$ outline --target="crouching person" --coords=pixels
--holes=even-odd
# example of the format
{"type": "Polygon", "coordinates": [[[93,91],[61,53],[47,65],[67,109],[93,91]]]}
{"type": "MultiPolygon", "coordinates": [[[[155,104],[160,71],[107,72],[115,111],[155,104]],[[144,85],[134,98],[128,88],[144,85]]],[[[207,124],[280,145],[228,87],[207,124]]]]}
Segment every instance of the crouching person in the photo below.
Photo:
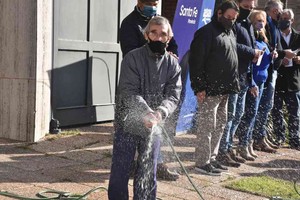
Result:
{"type": "Polygon", "coordinates": [[[108,193],[109,200],[125,200],[129,199],[128,188],[128,184],[131,166],[133,162],[136,150],[138,151],[137,166],[134,177],[134,200],[144,199],[151,200],[156,200],[156,176],[157,158],[160,147],[160,135],[155,133],[160,131],[153,131],[158,128],[155,125],[160,123],[166,119],[175,109],[179,100],[181,89],[181,72],[178,60],[167,52],[166,48],[173,35],[171,27],[167,19],[157,15],[150,20],[144,31],[144,35],[148,43],[137,49],[130,51],[124,58],[121,65],[121,71],[116,98],[115,123],[115,130],[111,171],[108,193]]]}

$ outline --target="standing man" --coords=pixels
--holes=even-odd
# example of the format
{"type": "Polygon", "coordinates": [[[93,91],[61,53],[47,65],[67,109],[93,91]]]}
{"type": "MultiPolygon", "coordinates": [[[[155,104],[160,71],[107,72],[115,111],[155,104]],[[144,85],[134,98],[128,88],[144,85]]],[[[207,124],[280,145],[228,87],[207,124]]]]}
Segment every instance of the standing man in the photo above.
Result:
{"type": "MultiPolygon", "coordinates": [[[[288,122],[289,144],[291,148],[295,149],[300,150],[300,141],[299,137],[300,131],[300,68],[300,52],[292,59],[284,58],[282,64],[278,70],[278,77],[276,83],[275,93],[274,100],[274,107],[272,110],[273,123],[274,131],[277,141],[281,141],[281,143],[286,141],[286,130],[283,113],[283,103],[285,103],[287,109],[288,115],[288,122]]],[[[290,26],[294,23],[294,12],[290,9],[286,9],[282,12],[278,26],[281,32],[281,42],[283,49],[290,49],[294,51],[300,49],[300,34],[290,26]]]]}
{"type": "Polygon", "coordinates": [[[228,94],[239,92],[238,61],[236,39],[232,30],[232,27],[236,20],[238,15],[239,9],[237,5],[234,1],[224,1],[217,10],[213,17],[211,22],[198,30],[195,34],[190,49],[190,60],[189,58],[191,86],[198,100],[198,117],[197,122],[198,124],[196,150],[195,149],[196,166],[196,170],[204,174],[213,175],[220,175],[221,171],[226,169],[215,160],[218,152],[220,140],[222,135],[227,118],[227,106],[228,94]]]}
{"type": "Polygon", "coordinates": [[[254,32],[253,27],[250,22],[248,18],[249,15],[255,7],[255,0],[236,0],[240,11],[236,22],[233,27],[233,30],[235,34],[237,39],[238,59],[238,64],[240,89],[239,93],[235,94],[229,94],[228,105],[228,118],[220,144],[219,153],[217,160],[223,164],[229,166],[237,167],[246,160],[255,160],[248,151],[248,143],[239,144],[238,152],[243,158],[237,156],[233,149],[233,138],[243,116],[245,107],[245,103],[246,95],[248,92],[256,98],[258,92],[256,84],[253,80],[252,70],[252,63],[257,61],[258,58],[262,51],[257,49],[255,42],[254,32]]]}
{"type": "Polygon", "coordinates": [[[268,144],[270,143],[267,138],[266,127],[268,119],[268,116],[273,106],[274,100],[274,95],[275,87],[277,76],[277,71],[280,65],[283,58],[286,57],[290,59],[296,55],[290,50],[282,50],[282,47],[280,39],[280,33],[278,27],[278,23],[281,14],[283,10],[283,3],[279,0],[269,0],[265,5],[265,9],[267,16],[266,35],[270,45],[271,51],[276,50],[278,54],[278,56],[270,65],[268,69],[268,78],[265,84],[258,111],[253,132],[253,137],[254,141],[253,148],[257,150],[274,153],[274,149],[268,144]]]}
{"type": "MultiPolygon", "coordinates": [[[[138,48],[148,43],[143,34],[143,30],[146,26],[151,18],[157,15],[157,9],[159,2],[158,0],[138,0],[136,5],[134,9],[122,22],[120,30],[120,43],[122,52],[124,57],[127,53],[134,49],[138,48]]],[[[159,153],[157,173],[158,178],[165,180],[171,180],[173,181],[179,178],[179,174],[175,172],[170,171],[167,166],[163,163],[163,159],[161,153],[159,153]]],[[[178,53],[177,49],[178,49],[177,45],[175,41],[172,37],[167,46],[167,51],[171,53],[177,57],[178,53]]],[[[132,170],[134,171],[136,163],[134,161],[132,170]]],[[[169,124],[169,119],[165,122],[169,124]]]]}
{"type": "Polygon", "coordinates": [[[157,16],[151,19],[145,29],[144,35],[148,42],[147,44],[126,54],[121,65],[121,71],[116,98],[115,127],[111,173],[109,184],[108,195],[110,200],[128,200],[128,184],[132,163],[134,159],[136,151],[138,151],[137,167],[134,176],[134,195],[133,199],[138,200],[143,199],[156,200],[156,171],[158,155],[160,147],[160,139],[159,135],[152,134],[155,125],[166,119],[175,110],[179,100],[181,89],[181,70],[176,58],[166,51],[166,47],[173,35],[171,27],[167,19],[163,17],[157,16]]]}
{"type": "MultiPolygon", "coordinates": [[[[120,31],[120,43],[122,52],[124,57],[128,52],[132,50],[140,47],[147,43],[147,41],[143,35],[143,30],[146,26],[152,17],[157,15],[157,8],[160,0],[137,0],[137,4],[132,12],[122,21],[120,31]]],[[[171,52],[178,56],[177,45],[174,39],[172,38],[167,47],[167,51],[171,52]]]]}

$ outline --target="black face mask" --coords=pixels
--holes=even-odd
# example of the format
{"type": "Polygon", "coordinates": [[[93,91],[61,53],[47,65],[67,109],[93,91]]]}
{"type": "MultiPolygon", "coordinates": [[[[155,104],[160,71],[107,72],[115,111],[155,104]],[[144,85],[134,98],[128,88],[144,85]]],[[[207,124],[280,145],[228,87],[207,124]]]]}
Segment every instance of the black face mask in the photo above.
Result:
{"type": "Polygon", "coordinates": [[[285,30],[289,28],[291,24],[290,21],[291,20],[280,20],[278,24],[278,28],[281,30],[285,30]]]}
{"type": "Polygon", "coordinates": [[[236,20],[231,20],[226,18],[222,15],[219,19],[219,21],[226,30],[231,30],[233,25],[235,21],[236,20]]]}
{"type": "Polygon", "coordinates": [[[239,7],[240,10],[239,15],[239,19],[243,20],[248,18],[248,16],[249,16],[251,11],[247,9],[245,9],[241,7],[239,7]]]}
{"type": "Polygon", "coordinates": [[[165,53],[167,45],[167,42],[164,43],[160,41],[153,41],[149,39],[148,45],[152,52],[155,53],[162,55],[165,53]]]}

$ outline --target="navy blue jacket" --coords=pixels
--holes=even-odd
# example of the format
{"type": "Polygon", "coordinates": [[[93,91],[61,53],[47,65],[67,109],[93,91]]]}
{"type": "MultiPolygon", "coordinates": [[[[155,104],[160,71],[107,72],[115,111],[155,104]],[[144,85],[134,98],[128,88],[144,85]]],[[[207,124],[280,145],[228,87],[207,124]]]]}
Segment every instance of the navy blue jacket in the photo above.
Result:
{"type": "Polygon", "coordinates": [[[248,20],[240,20],[238,19],[236,23],[234,25],[233,30],[236,36],[237,40],[237,47],[239,66],[238,70],[240,75],[246,73],[247,73],[247,82],[250,87],[252,87],[256,85],[254,81],[253,80],[253,76],[252,61],[255,55],[255,47],[256,49],[255,43],[255,39],[254,32],[253,28],[251,24],[248,20]]]}
{"type": "MultiPolygon", "coordinates": [[[[137,6],[134,9],[122,22],[120,30],[120,43],[122,52],[124,57],[128,52],[132,50],[140,47],[147,43],[147,41],[144,37],[143,33],[142,32],[143,30],[146,26],[151,18],[142,15],[137,6]]],[[[178,57],[178,47],[175,40],[172,38],[168,45],[167,50],[168,51],[173,53],[177,55],[178,57]]]]}
{"type": "Polygon", "coordinates": [[[275,49],[277,50],[278,54],[278,58],[273,61],[268,69],[268,74],[269,74],[268,78],[266,82],[268,82],[271,80],[273,71],[278,69],[280,66],[282,62],[282,60],[285,56],[285,54],[282,48],[280,37],[280,32],[278,28],[277,27],[277,22],[273,20],[272,19],[270,16],[267,16],[267,23],[265,28],[266,30],[266,35],[269,41],[269,43],[271,47],[270,51],[272,51],[275,49]]]}

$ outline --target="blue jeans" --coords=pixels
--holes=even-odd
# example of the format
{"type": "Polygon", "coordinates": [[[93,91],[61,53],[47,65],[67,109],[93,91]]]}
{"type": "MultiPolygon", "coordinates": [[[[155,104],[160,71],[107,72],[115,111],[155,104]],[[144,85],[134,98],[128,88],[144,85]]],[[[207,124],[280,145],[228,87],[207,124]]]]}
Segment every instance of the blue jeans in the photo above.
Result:
{"type": "Polygon", "coordinates": [[[137,149],[138,153],[137,166],[134,178],[134,200],[147,199],[152,200],[156,200],[156,189],[157,185],[156,180],[156,174],[157,160],[160,147],[160,136],[153,136],[152,146],[150,146],[150,154],[146,154],[149,150],[148,146],[149,142],[149,138],[144,138],[140,136],[125,132],[124,132],[123,128],[119,127],[115,129],[113,149],[112,165],[108,191],[108,196],[110,200],[129,200],[128,188],[128,184],[130,172],[132,168],[131,164],[132,165],[136,151],[137,149]]]}
{"type": "Polygon", "coordinates": [[[268,119],[268,116],[273,106],[274,102],[274,97],[275,87],[277,76],[277,72],[275,69],[272,73],[272,76],[269,82],[265,84],[265,88],[264,88],[257,114],[253,131],[253,139],[255,140],[259,140],[263,139],[266,135],[266,127],[268,119]]]}
{"type": "Polygon", "coordinates": [[[251,93],[247,93],[246,98],[245,108],[245,112],[237,129],[236,134],[238,135],[239,141],[239,145],[244,146],[248,146],[249,143],[252,139],[252,131],[254,126],[255,120],[258,110],[259,105],[263,90],[264,83],[258,83],[257,86],[259,91],[259,95],[255,98],[251,93]]]}
{"type": "MultiPolygon", "coordinates": [[[[219,150],[219,152],[224,153],[229,152],[227,151],[233,147],[233,138],[236,131],[238,125],[244,113],[245,102],[246,96],[248,90],[248,86],[246,82],[246,79],[242,79],[244,80],[240,81],[241,91],[237,94],[230,94],[228,100],[228,112],[227,110],[228,116],[227,121],[224,130],[220,143],[219,150]]],[[[242,78],[245,78],[245,76],[242,76],[242,78]]]]}
{"type": "Polygon", "coordinates": [[[289,138],[289,142],[291,146],[297,147],[300,145],[299,143],[299,139],[300,125],[299,127],[300,119],[299,113],[300,111],[300,91],[294,92],[275,91],[274,102],[274,107],[272,111],[273,123],[274,132],[276,136],[276,139],[279,140],[285,141],[286,137],[285,136],[286,128],[284,120],[283,109],[283,103],[285,103],[287,109],[288,115],[288,126],[289,138]]]}

